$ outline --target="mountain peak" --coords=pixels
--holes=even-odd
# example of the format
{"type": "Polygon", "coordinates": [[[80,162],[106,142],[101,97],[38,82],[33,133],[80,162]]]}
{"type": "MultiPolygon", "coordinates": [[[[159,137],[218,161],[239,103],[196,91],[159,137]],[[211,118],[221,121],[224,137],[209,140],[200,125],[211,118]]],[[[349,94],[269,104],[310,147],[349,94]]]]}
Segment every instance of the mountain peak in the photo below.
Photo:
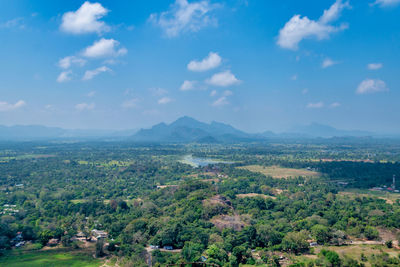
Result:
{"type": "Polygon", "coordinates": [[[231,140],[243,138],[247,138],[248,134],[242,132],[227,124],[217,122],[207,123],[201,122],[189,116],[184,116],[167,125],[165,124],[160,127],[160,125],[154,126],[152,128],[139,131],[133,138],[139,141],[162,142],[195,142],[204,141],[227,140],[228,137],[231,140]]]}

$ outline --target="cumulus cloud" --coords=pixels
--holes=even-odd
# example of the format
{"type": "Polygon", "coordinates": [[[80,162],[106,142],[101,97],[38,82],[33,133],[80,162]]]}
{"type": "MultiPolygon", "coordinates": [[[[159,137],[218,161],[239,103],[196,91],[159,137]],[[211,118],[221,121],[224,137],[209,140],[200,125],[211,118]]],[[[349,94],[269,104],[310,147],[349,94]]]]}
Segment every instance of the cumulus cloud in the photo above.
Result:
{"type": "Polygon", "coordinates": [[[95,108],[95,104],[93,103],[79,103],[81,104],[76,104],[75,107],[76,110],[80,111],[89,110],[93,110],[95,108]]]}
{"type": "Polygon", "coordinates": [[[210,93],[210,96],[213,97],[217,95],[217,91],[216,90],[212,90],[210,93]]]}
{"type": "Polygon", "coordinates": [[[193,81],[185,80],[181,86],[180,89],[182,91],[187,91],[195,89],[195,85],[197,84],[197,81],[193,81]]]}
{"type": "Polygon", "coordinates": [[[398,4],[400,4],[400,0],[377,0],[372,4],[375,5],[380,5],[381,7],[385,7],[394,6],[398,4]]]}
{"type": "Polygon", "coordinates": [[[229,104],[229,100],[228,102],[227,96],[222,96],[220,97],[212,103],[213,106],[218,107],[222,106],[227,105],[229,104]]]}
{"type": "Polygon", "coordinates": [[[59,60],[58,64],[60,68],[66,69],[70,68],[73,65],[83,66],[86,64],[86,60],[73,56],[68,56],[59,60]]]}
{"type": "Polygon", "coordinates": [[[72,71],[65,71],[61,72],[57,78],[57,82],[61,83],[69,81],[72,79],[72,71]]]}
{"type": "Polygon", "coordinates": [[[315,103],[308,103],[306,107],[309,108],[314,108],[312,109],[318,108],[322,108],[324,107],[324,103],[322,102],[317,102],[315,103]]]}
{"type": "Polygon", "coordinates": [[[370,70],[377,70],[382,68],[383,66],[383,64],[381,63],[371,63],[367,65],[367,68],[370,70]]]}
{"type": "Polygon", "coordinates": [[[206,82],[211,85],[223,87],[234,85],[240,83],[240,79],[239,81],[229,70],[214,74],[211,78],[207,79],[206,82]]]}
{"type": "Polygon", "coordinates": [[[82,79],[83,80],[89,80],[93,79],[93,78],[101,73],[106,72],[111,72],[111,69],[105,66],[104,66],[91,70],[86,71],[82,79]]]}
{"type": "Polygon", "coordinates": [[[170,10],[158,14],[154,13],[150,15],[149,21],[160,27],[164,32],[167,37],[177,37],[180,33],[191,32],[196,32],[205,27],[211,25],[217,25],[217,20],[210,15],[211,11],[215,9],[219,5],[210,4],[208,0],[199,1],[190,3],[186,0],[176,0],[176,2],[170,6],[170,10]]]}
{"type": "Polygon", "coordinates": [[[106,32],[110,30],[110,27],[104,22],[99,20],[110,12],[99,3],[91,3],[86,0],[78,10],[65,13],[62,17],[62,23],[60,29],[65,32],[75,34],[98,33],[106,32]]]}
{"type": "Polygon", "coordinates": [[[162,98],[158,100],[158,104],[167,104],[171,102],[172,100],[171,98],[167,97],[162,97],[162,98]]]}
{"type": "Polygon", "coordinates": [[[312,38],[316,38],[317,40],[321,40],[329,38],[331,34],[345,29],[347,28],[347,24],[343,24],[339,26],[335,26],[329,25],[339,17],[344,8],[350,8],[349,2],[342,2],[342,0],[338,0],[327,10],[325,10],[323,14],[317,21],[309,19],[307,16],[301,17],[301,15],[294,15],[284,26],[279,33],[277,44],[281,47],[287,49],[296,50],[298,49],[298,45],[303,39],[312,38]]]}
{"type": "Polygon", "coordinates": [[[221,58],[217,53],[211,52],[210,52],[207,57],[200,61],[192,60],[187,66],[188,70],[193,71],[200,72],[205,71],[218,67],[221,63],[222,59],[221,58]]]}
{"type": "Polygon", "coordinates": [[[0,112],[10,111],[18,109],[26,105],[26,102],[22,100],[20,100],[15,103],[14,104],[2,101],[0,101],[0,112]]]}
{"type": "Polygon", "coordinates": [[[331,59],[329,58],[325,58],[327,59],[324,59],[321,65],[322,68],[327,68],[332,66],[336,64],[338,64],[338,62],[334,61],[331,59]]]}
{"type": "Polygon", "coordinates": [[[137,107],[137,105],[139,101],[139,99],[137,98],[133,98],[128,100],[127,100],[122,103],[121,106],[124,108],[133,108],[137,107]]]}
{"type": "Polygon", "coordinates": [[[86,48],[83,53],[83,56],[90,58],[112,57],[114,57],[124,55],[128,52],[126,48],[119,48],[117,47],[121,44],[119,42],[113,39],[108,39],[102,38],[98,41],[94,42],[94,44],[86,48]]]}
{"type": "Polygon", "coordinates": [[[359,85],[356,91],[357,94],[365,94],[381,92],[389,91],[389,88],[387,88],[386,84],[384,81],[377,79],[364,79],[359,85]]]}

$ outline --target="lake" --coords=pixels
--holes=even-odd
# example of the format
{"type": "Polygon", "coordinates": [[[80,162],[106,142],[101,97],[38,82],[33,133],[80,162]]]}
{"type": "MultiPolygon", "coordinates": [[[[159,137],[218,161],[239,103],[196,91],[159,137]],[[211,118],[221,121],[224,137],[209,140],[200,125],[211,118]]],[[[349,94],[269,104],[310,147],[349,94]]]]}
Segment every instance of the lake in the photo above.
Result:
{"type": "Polygon", "coordinates": [[[233,162],[217,160],[209,158],[200,158],[194,157],[191,155],[185,155],[182,160],[179,161],[181,162],[196,167],[203,167],[212,164],[224,163],[227,164],[232,164],[233,162]]]}

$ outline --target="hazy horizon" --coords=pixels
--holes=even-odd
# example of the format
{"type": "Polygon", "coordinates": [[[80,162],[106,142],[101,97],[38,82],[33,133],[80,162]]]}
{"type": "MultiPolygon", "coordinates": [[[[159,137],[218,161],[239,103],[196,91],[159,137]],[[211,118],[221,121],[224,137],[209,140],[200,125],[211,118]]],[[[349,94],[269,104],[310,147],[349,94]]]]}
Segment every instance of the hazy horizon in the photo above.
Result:
{"type": "Polygon", "coordinates": [[[0,2],[0,34],[2,42],[0,70],[0,125],[40,125],[70,129],[123,130],[147,128],[161,122],[170,123],[182,116],[189,116],[204,122],[219,121],[251,133],[267,131],[284,132],[298,125],[308,125],[314,122],[345,130],[359,130],[385,134],[400,133],[398,119],[400,94],[399,90],[400,28],[394,23],[400,13],[400,2],[392,0],[344,1],[337,0],[309,1],[245,1],[189,1],[183,0],[134,2],[130,1],[40,1],[16,0],[12,2],[0,2]]]}

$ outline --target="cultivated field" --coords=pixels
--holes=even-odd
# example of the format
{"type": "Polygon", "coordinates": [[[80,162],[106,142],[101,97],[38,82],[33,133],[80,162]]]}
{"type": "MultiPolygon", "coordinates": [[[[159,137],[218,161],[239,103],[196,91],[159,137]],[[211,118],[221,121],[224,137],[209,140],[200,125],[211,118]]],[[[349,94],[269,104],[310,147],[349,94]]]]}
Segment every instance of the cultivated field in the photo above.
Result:
{"type": "Polygon", "coordinates": [[[319,177],[320,173],[313,171],[305,169],[283,168],[285,167],[275,166],[269,166],[253,165],[249,165],[247,166],[239,167],[237,168],[244,169],[249,170],[249,171],[261,173],[267,176],[270,176],[274,178],[286,178],[302,176],[305,177],[319,177]]]}

